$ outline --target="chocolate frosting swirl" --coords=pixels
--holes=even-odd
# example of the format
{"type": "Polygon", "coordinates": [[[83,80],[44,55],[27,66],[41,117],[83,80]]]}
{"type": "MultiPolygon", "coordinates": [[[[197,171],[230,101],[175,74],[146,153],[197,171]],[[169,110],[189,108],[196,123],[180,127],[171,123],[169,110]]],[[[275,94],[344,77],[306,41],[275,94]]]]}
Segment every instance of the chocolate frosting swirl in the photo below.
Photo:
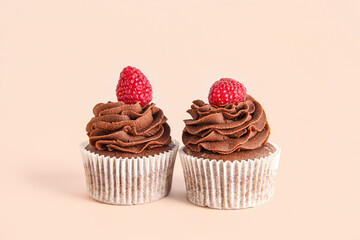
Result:
{"type": "Polygon", "coordinates": [[[95,115],[87,125],[86,130],[89,137],[89,143],[98,150],[115,151],[119,151],[133,153],[140,153],[146,149],[150,149],[167,145],[171,143],[170,128],[168,124],[166,123],[167,119],[164,115],[162,110],[157,107],[153,103],[142,106],[137,102],[128,105],[121,101],[117,102],[100,103],[95,106],[93,110],[94,115],[95,115]]]}
{"type": "Polygon", "coordinates": [[[183,142],[187,148],[193,151],[198,152],[205,150],[221,154],[229,154],[234,152],[238,152],[242,150],[252,150],[260,147],[266,145],[270,132],[270,128],[264,111],[261,105],[251,96],[247,94],[245,101],[237,104],[230,104],[218,107],[213,105],[207,104],[200,100],[194,100],[191,108],[187,111],[193,118],[185,121],[185,128],[182,135],[183,142]]]}

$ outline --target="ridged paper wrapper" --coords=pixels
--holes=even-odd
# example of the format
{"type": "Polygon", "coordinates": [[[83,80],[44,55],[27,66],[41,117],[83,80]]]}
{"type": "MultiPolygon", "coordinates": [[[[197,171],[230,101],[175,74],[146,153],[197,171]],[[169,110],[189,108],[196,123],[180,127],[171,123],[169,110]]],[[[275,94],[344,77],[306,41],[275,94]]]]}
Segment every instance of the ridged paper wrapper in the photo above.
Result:
{"type": "Polygon", "coordinates": [[[232,161],[214,160],[199,158],[186,154],[183,147],[179,150],[185,181],[187,196],[188,200],[195,205],[218,209],[239,209],[259,206],[270,200],[274,193],[275,189],[275,179],[278,167],[281,150],[277,145],[270,143],[276,148],[275,152],[271,153],[267,156],[259,159],[238,160],[232,161]]]}
{"type": "Polygon", "coordinates": [[[147,203],[160,199],[168,195],[171,189],[172,180],[174,165],[179,144],[177,141],[173,140],[174,147],[167,151],[151,156],[142,157],[120,158],[100,155],[85,149],[88,143],[84,141],[80,146],[85,171],[88,194],[94,199],[105,203],[119,205],[133,205],[147,203]]]}

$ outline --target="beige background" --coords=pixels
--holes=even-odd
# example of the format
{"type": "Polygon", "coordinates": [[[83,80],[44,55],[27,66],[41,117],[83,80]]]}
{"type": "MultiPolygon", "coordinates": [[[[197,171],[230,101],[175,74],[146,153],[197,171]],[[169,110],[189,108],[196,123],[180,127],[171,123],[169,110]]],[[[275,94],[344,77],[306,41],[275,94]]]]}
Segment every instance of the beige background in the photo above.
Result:
{"type": "Polygon", "coordinates": [[[359,146],[360,138],[358,105],[359,101],[360,27],[360,1],[279,1],[252,0],[236,1],[79,1],[39,1],[1,0],[0,60],[0,146],[1,150],[0,171],[0,239],[230,239],[360,239],[359,146]],[[221,211],[196,207],[186,201],[181,165],[178,158],[174,175],[173,190],[167,198],[147,205],[124,207],[105,205],[91,199],[86,195],[85,180],[78,145],[86,139],[85,126],[92,115],[92,107],[97,103],[115,99],[115,88],[120,71],[129,64],[141,69],[151,81],[154,91],[154,102],[163,109],[169,119],[173,138],[181,140],[182,120],[188,117],[186,111],[195,98],[207,100],[207,93],[212,83],[222,77],[232,77],[245,84],[249,92],[264,105],[272,129],[271,140],[280,145],[283,150],[277,182],[277,192],[272,201],[258,208],[236,211],[221,211]]]}

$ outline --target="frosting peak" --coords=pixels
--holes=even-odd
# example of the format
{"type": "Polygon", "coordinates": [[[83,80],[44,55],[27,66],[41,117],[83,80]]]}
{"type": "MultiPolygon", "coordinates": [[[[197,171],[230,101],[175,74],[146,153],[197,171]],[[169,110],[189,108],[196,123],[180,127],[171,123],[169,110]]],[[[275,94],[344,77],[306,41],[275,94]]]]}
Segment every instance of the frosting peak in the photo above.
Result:
{"type": "Polygon", "coordinates": [[[229,154],[234,152],[238,152],[242,150],[252,150],[260,147],[266,145],[270,132],[270,128],[264,111],[261,105],[251,96],[247,94],[245,101],[235,104],[230,104],[223,106],[218,106],[207,104],[200,100],[194,100],[191,108],[187,111],[193,118],[185,121],[185,128],[183,132],[182,139],[186,147],[193,151],[198,152],[205,150],[221,154],[229,154]]]}
{"type": "Polygon", "coordinates": [[[167,120],[162,111],[152,103],[141,106],[139,102],[128,104],[120,101],[116,102],[100,103],[95,106],[93,110],[94,116],[87,125],[86,130],[89,137],[89,143],[94,147],[99,150],[128,152],[133,153],[140,153],[146,149],[150,149],[167,145],[171,143],[170,128],[166,122],[167,120]]]}

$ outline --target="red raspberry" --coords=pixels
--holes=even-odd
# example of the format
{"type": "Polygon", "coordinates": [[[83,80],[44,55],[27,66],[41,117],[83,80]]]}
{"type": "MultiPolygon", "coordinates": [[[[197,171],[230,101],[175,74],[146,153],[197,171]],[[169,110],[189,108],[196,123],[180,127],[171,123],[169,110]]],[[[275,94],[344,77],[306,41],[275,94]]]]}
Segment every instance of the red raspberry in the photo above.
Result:
{"type": "Polygon", "coordinates": [[[208,97],[209,103],[213,105],[220,106],[233,103],[237,103],[245,101],[246,95],[246,89],[244,85],[237,81],[233,79],[229,78],[222,78],[214,83],[211,87],[210,90],[208,97]]]}
{"type": "Polygon", "coordinates": [[[122,101],[127,104],[130,104],[139,101],[142,106],[152,101],[152,87],[150,83],[144,74],[138,69],[134,67],[129,66],[125,68],[120,74],[120,78],[117,85],[116,89],[116,93],[118,101],[122,101]]]}

